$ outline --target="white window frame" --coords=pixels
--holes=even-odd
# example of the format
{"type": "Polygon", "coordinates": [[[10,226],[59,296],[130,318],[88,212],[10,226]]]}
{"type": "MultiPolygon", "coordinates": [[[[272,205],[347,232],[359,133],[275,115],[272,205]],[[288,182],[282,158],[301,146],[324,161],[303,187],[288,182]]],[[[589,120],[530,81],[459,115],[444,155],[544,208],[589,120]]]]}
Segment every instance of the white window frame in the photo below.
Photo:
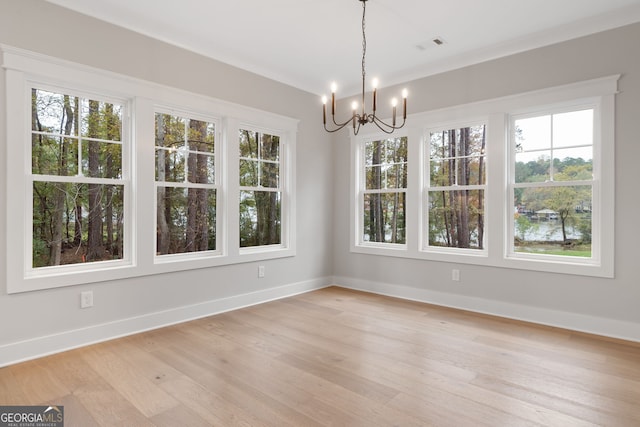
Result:
{"type": "MultiPolygon", "coordinates": [[[[157,189],[161,186],[179,188],[201,188],[212,189],[216,191],[216,249],[212,250],[160,255],[156,253],[154,259],[155,264],[161,263],[174,262],[183,260],[218,257],[224,254],[223,248],[223,244],[226,240],[225,236],[226,228],[221,220],[224,207],[221,203],[222,198],[222,182],[225,175],[222,167],[221,154],[222,151],[221,134],[222,136],[220,119],[218,117],[207,115],[206,112],[197,112],[170,106],[156,105],[154,108],[154,117],[156,113],[182,117],[191,120],[198,120],[213,124],[215,128],[214,145],[214,184],[198,184],[187,181],[187,174],[185,171],[185,180],[181,182],[172,182],[168,181],[160,182],[154,179],[154,206],[156,210],[156,214],[153,219],[156,231],[158,226],[157,219],[157,189]]],[[[157,233],[155,233],[154,243],[157,249],[157,233]]],[[[155,158],[155,139],[154,137],[154,160],[155,158]]],[[[188,158],[185,158],[185,162],[188,162],[188,158]]]]}
{"type": "Polygon", "coordinates": [[[412,150],[410,144],[409,133],[400,131],[391,136],[381,132],[360,132],[358,136],[353,136],[351,140],[351,155],[353,167],[351,174],[351,187],[355,193],[350,207],[352,220],[351,225],[351,251],[355,252],[396,256],[402,256],[406,251],[411,240],[409,233],[410,207],[409,197],[411,185],[411,172],[413,168],[411,163],[412,150]],[[402,192],[406,193],[405,202],[405,243],[400,243],[365,241],[363,237],[364,222],[363,218],[364,206],[364,196],[366,192],[402,192]],[[380,141],[392,138],[402,138],[407,137],[407,188],[401,189],[389,189],[366,191],[366,177],[365,146],[367,142],[380,141]]]}
{"type": "Polygon", "coordinates": [[[246,159],[261,162],[265,160],[244,158],[239,156],[239,141],[238,134],[241,129],[268,135],[277,136],[279,139],[279,186],[275,188],[258,186],[254,187],[246,186],[241,186],[239,182],[239,172],[235,177],[238,188],[237,192],[238,196],[235,200],[239,213],[239,195],[241,191],[258,191],[277,192],[281,194],[280,207],[281,211],[280,238],[280,244],[275,244],[244,247],[240,247],[240,225],[238,221],[237,231],[238,237],[238,245],[240,255],[252,255],[271,252],[275,250],[286,250],[290,247],[292,243],[290,235],[292,216],[291,191],[289,187],[292,185],[291,172],[291,168],[288,166],[291,161],[291,141],[289,135],[281,130],[267,128],[254,124],[244,122],[239,124],[238,131],[234,133],[236,142],[235,148],[237,157],[238,168],[241,159],[246,159]]]}
{"type": "Polygon", "coordinates": [[[408,135],[407,243],[405,248],[362,245],[359,240],[360,224],[360,172],[362,168],[360,157],[359,140],[369,137],[365,129],[351,139],[351,186],[352,192],[350,212],[351,252],[437,261],[459,264],[468,264],[609,278],[614,277],[615,204],[615,176],[614,165],[615,143],[615,96],[620,75],[613,75],[509,96],[410,115],[401,135],[408,135]],[[549,258],[514,255],[510,249],[513,241],[513,206],[509,183],[513,179],[509,125],[511,115],[525,114],[550,108],[568,108],[586,105],[596,106],[594,121],[594,209],[600,213],[593,220],[593,236],[592,253],[596,254],[590,262],[559,256],[549,258]],[[474,123],[486,123],[486,146],[487,174],[485,194],[485,250],[424,247],[423,243],[428,237],[428,227],[425,218],[428,165],[423,164],[430,155],[425,150],[431,128],[441,129],[474,123]]]}
{"type": "Polygon", "coordinates": [[[70,62],[0,44],[0,58],[5,74],[5,96],[6,126],[7,154],[5,183],[7,207],[6,218],[7,240],[5,244],[7,293],[16,293],[194,269],[296,256],[295,185],[295,156],[298,120],[248,107],[70,62]],[[126,237],[123,260],[38,269],[38,274],[28,274],[27,264],[31,265],[31,245],[24,236],[31,236],[29,217],[32,202],[28,200],[30,182],[25,171],[31,172],[31,87],[57,88],[64,93],[85,95],[96,94],[99,99],[124,101],[129,109],[129,117],[123,117],[123,133],[128,132],[131,140],[128,150],[129,173],[125,229],[126,237]],[[156,256],[155,153],[155,110],[158,106],[216,120],[219,146],[216,157],[219,194],[217,224],[223,224],[217,235],[217,251],[193,252],[185,256],[156,256]],[[240,252],[239,243],[239,204],[228,202],[238,200],[238,142],[236,136],[241,124],[258,127],[281,137],[283,194],[282,245],[240,252]]]}
{"type": "Polygon", "coordinates": [[[487,238],[488,234],[487,229],[488,224],[486,220],[487,200],[487,184],[492,173],[487,153],[488,151],[486,146],[484,155],[486,180],[484,184],[458,186],[457,182],[454,186],[431,186],[430,177],[431,160],[430,153],[430,135],[434,132],[440,132],[444,130],[457,130],[466,127],[485,125],[485,142],[488,144],[489,127],[487,123],[489,119],[482,119],[480,120],[451,122],[428,127],[424,132],[422,152],[424,156],[420,159],[424,170],[423,174],[421,207],[423,214],[421,215],[422,221],[421,225],[422,229],[421,236],[423,237],[422,241],[421,251],[428,253],[457,254],[471,256],[486,257],[488,252],[488,247],[489,243],[487,238]],[[447,191],[468,190],[483,190],[484,198],[483,204],[485,212],[484,236],[483,249],[464,248],[437,246],[429,244],[429,192],[435,190],[447,191]]]}
{"type": "MultiPolygon", "coordinates": [[[[515,231],[515,215],[510,215],[507,230],[506,257],[513,260],[544,261],[580,265],[599,265],[601,261],[601,251],[602,224],[600,219],[603,214],[600,187],[599,183],[602,182],[602,134],[599,130],[601,123],[601,102],[597,97],[591,100],[587,99],[576,102],[566,103],[537,107],[528,111],[523,111],[510,115],[509,122],[509,143],[508,192],[507,197],[509,206],[514,207],[514,189],[519,188],[531,187],[548,188],[557,188],[567,186],[592,186],[592,205],[596,207],[592,213],[592,222],[594,226],[592,232],[592,257],[570,257],[558,255],[533,254],[515,251],[514,245],[515,231]],[[529,183],[515,183],[516,152],[515,147],[515,121],[519,119],[528,118],[572,112],[581,110],[593,110],[593,179],[585,181],[553,181],[529,183]]],[[[551,175],[553,172],[553,166],[551,166],[551,175]]]]}

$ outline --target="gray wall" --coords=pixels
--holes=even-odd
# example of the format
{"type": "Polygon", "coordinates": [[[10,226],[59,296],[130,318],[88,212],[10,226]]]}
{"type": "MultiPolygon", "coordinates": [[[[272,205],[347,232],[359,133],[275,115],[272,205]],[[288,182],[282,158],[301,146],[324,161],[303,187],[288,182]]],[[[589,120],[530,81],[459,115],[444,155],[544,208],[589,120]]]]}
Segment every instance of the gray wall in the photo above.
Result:
{"type": "MultiPolygon", "coordinates": [[[[19,294],[7,295],[5,279],[6,201],[6,159],[4,123],[0,122],[0,238],[2,242],[0,252],[0,354],[3,345],[163,311],[282,286],[303,283],[313,286],[330,284],[333,269],[331,253],[332,247],[332,151],[330,139],[319,124],[319,102],[316,96],[100,21],[77,14],[42,1],[26,0],[0,0],[0,43],[203,94],[215,98],[291,117],[300,120],[297,142],[297,257],[260,262],[266,266],[266,278],[257,279],[257,263],[242,264],[124,280],[19,294]],[[79,292],[88,289],[95,291],[95,306],[87,310],[79,310],[79,292]]],[[[3,121],[5,103],[2,89],[0,104],[3,121]]],[[[0,88],[4,87],[4,72],[0,70],[0,88]]]]}
{"type": "MultiPolygon", "coordinates": [[[[349,141],[346,134],[336,137],[334,157],[336,172],[334,184],[335,204],[335,276],[341,281],[363,289],[381,289],[400,296],[443,301],[460,306],[535,320],[543,323],[560,324],[586,330],[598,330],[597,323],[608,322],[627,329],[613,334],[623,336],[640,338],[640,263],[638,259],[640,198],[638,188],[638,175],[640,156],[640,56],[638,52],[640,25],[636,24],[413,81],[403,85],[409,89],[411,111],[417,112],[478,101],[615,74],[622,74],[616,101],[616,207],[616,247],[604,250],[615,250],[615,280],[468,265],[457,265],[461,272],[461,282],[451,282],[453,264],[362,255],[349,252],[349,193],[345,182],[349,182],[349,141]],[[558,318],[572,316],[578,320],[563,322],[558,318]],[[401,285],[390,291],[386,284],[401,285]],[[523,311],[520,315],[508,313],[517,309],[523,311]]],[[[398,93],[400,87],[388,88],[390,93],[398,93]]]]}
{"type": "MultiPolygon", "coordinates": [[[[539,311],[532,318],[543,323],[558,323],[552,317],[545,319],[544,312],[576,314],[583,320],[619,321],[640,329],[640,283],[636,244],[639,236],[635,223],[640,204],[636,182],[640,149],[636,124],[640,114],[640,60],[637,54],[640,25],[630,26],[407,83],[411,96],[410,110],[417,112],[492,98],[622,72],[617,100],[616,135],[616,279],[602,279],[475,266],[459,265],[462,280],[454,285],[450,278],[451,264],[349,253],[349,141],[346,131],[330,137],[320,128],[318,97],[143,36],[36,0],[0,0],[0,43],[69,60],[299,119],[297,158],[297,257],[266,261],[267,277],[258,280],[256,264],[244,264],[12,295],[7,295],[4,275],[0,276],[0,350],[27,343],[15,357],[38,353],[42,337],[49,336],[49,342],[59,334],[95,327],[126,319],[143,318],[149,314],[297,283],[307,283],[317,286],[329,283],[332,276],[376,291],[376,284],[394,284],[400,296],[414,297],[419,290],[452,297],[462,305],[471,309],[476,298],[496,303],[498,315],[505,306],[522,307],[539,311]],[[95,292],[95,307],[87,311],[78,309],[79,292],[89,289],[95,292]]],[[[5,271],[6,209],[6,164],[4,110],[0,116],[0,189],[0,270],[5,271]]],[[[4,108],[4,74],[0,70],[0,107],[4,108]]],[[[68,345],[92,340],[79,334],[68,345]]]]}

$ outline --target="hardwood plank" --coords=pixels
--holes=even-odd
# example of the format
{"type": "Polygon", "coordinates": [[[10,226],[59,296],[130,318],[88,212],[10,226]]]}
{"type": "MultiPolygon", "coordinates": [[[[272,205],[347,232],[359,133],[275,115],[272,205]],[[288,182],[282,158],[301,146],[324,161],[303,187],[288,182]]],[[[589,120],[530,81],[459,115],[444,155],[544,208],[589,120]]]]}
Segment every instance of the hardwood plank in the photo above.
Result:
{"type": "Polygon", "coordinates": [[[42,404],[40,402],[53,402],[57,399],[69,394],[70,390],[56,378],[53,372],[43,367],[41,360],[34,360],[9,367],[9,369],[13,374],[16,380],[20,384],[20,388],[26,400],[21,404],[34,405],[42,404]]]}
{"type": "Polygon", "coordinates": [[[640,344],[612,339],[339,288],[328,288],[189,322],[0,369],[0,404],[64,404],[67,425],[204,426],[464,426],[576,426],[599,425],[627,427],[640,424],[640,344]]]}
{"type": "MultiPolygon", "coordinates": [[[[122,426],[152,427],[153,425],[135,406],[108,384],[103,379],[86,385],[74,392],[74,395],[86,410],[90,413],[92,417],[102,427],[122,426]]],[[[65,417],[74,415],[65,413],[65,417]]]]}
{"type": "Polygon", "coordinates": [[[116,353],[110,348],[115,344],[105,343],[97,346],[92,346],[82,352],[82,357],[101,377],[130,402],[143,414],[148,417],[154,416],[178,405],[177,401],[151,381],[138,373],[138,367],[127,362],[125,353],[116,353]]]}
{"type": "Polygon", "coordinates": [[[4,367],[0,369],[0,405],[24,405],[28,400],[22,389],[21,382],[17,379],[13,373],[13,367],[4,367]]]}
{"type": "Polygon", "coordinates": [[[183,427],[209,427],[211,424],[183,405],[179,405],[178,407],[172,408],[151,418],[151,420],[156,427],[174,427],[178,426],[183,427]]]}

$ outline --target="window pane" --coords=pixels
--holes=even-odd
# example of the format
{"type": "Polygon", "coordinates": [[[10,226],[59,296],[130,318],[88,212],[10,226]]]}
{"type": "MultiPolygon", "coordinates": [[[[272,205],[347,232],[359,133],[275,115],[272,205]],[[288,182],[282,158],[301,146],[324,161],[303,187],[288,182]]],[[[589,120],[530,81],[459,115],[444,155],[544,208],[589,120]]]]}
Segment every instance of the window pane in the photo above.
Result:
{"type": "Polygon", "coordinates": [[[370,141],[365,144],[365,165],[378,165],[382,163],[382,157],[383,141],[370,141]]]}
{"type": "Polygon", "coordinates": [[[44,132],[70,136],[71,135],[78,135],[78,120],[79,98],[67,95],[50,92],[39,89],[32,89],[32,131],[44,132]]]}
{"type": "Polygon", "coordinates": [[[430,134],[430,158],[435,159],[441,159],[454,156],[454,149],[451,144],[450,137],[450,132],[446,131],[440,132],[434,132],[430,134]]]}
{"type": "Polygon", "coordinates": [[[571,148],[554,150],[554,181],[593,180],[592,147],[580,147],[578,148],[571,148]]]}
{"type": "Polygon", "coordinates": [[[261,155],[261,159],[266,160],[275,161],[279,161],[279,138],[280,137],[266,134],[262,134],[261,145],[260,149],[261,155]]]}
{"type": "Polygon", "coordinates": [[[188,158],[189,182],[194,183],[200,183],[215,184],[215,158],[211,155],[190,152],[188,158]]]}
{"type": "Polygon", "coordinates": [[[35,89],[32,89],[32,171],[36,174],[46,174],[66,176],[75,176],[79,174],[78,155],[79,146],[82,150],[81,171],[83,176],[122,179],[122,147],[121,140],[122,118],[122,106],[114,104],[35,89]],[[82,138],[66,138],[63,136],[78,136],[79,130],[82,138]]]}
{"type": "Polygon", "coordinates": [[[156,181],[161,182],[184,182],[185,178],[185,151],[182,149],[179,150],[156,148],[156,181]]]}
{"type": "Polygon", "coordinates": [[[386,149],[386,154],[383,158],[384,162],[388,164],[397,163],[402,163],[407,161],[407,137],[401,137],[399,138],[390,138],[383,141],[386,149]]]}
{"type": "Polygon", "coordinates": [[[80,99],[81,119],[81,135],[84,137],[113,141],[120,141],[121,131],[121,107],[113,104],[92,100],[80,99]]]}
{"type": "Polygon", "coordinates": [[[591,253],[592,207],[592,186],[578,186],[546,187],[540,187],[516,189],[514,193],[515,206],[514,235],[514,247],[516,252],[521,252],[556,255],[590,257],[591,253]]]}
{"type": "Polygon", "coordinates": [[[537,151],[539,152],[527,153],[516,153],[515,176],[515,182],[519,183],[530,182],[545,182],[551,180],[550,167],[551,151],[537,151]]]}
{"type": "Polygon", "coordinates": [[[254,191],[240,191],[240,247],[248,247],[277,244],[281,243],[281,192],[254,191]]]}
{"type": "Polygon", "coordinates": [[[577,111],[575,111],[553,115],[553,139],[554,147],[568,147],[588,145],[593,145],[593,109],[577,111]]]}
{"type": "Polygon", "coordinates": [[[215,127],[213,123],[191,119],[189,120],[188,139],[188,146],[190,151],[209,153],[213,154],[215,149],[215,127]]]}
{"type": "Polygon", "coordinates": [[[57,137],[39,134],[32,134],[32,174],[68,176],[75,176],[78,172],[78,140],[74,138],[57,137]]]}
{"type": "Polygon", "coordinates": [[[406,163],[394,164],[379,166],[365,167],[366,179],[366,189],[387,189],[406,188],[407,182],[407,166],[406,163]]]}
{"type": "Polygon", "coordinates": [[[386,193],[364,194],[364,201],[363,224],[363,241],[379,242],[384,243],[398,243],[402,244],[406,243],[406,214],[405,210],[406,202],[406,194],[403,192],[396,192],[392,193],[386,193]]]}
{"type": "Polygon", "coordinates": [[[407,137],[393,138],[380,141],[369,141],[364,144],[365,161],[366,189],[406,188],[407,184],[407,137]]]}
{"type": "Polygon", "coordinates": [[[241,129],[239,131],[239,145],[240,157],[243,157],[257,159],[258,157],[258,147],[259,133],[247,130],[241,129]]]}
{"type": "Polygon", "coordinates": [[[185,146],[185,127],[186,119],[179,117],[166,114],[156,113],[155,117],[156,131],[156,147],[163,147],[173,151],[185,146]]]}
{"type": "Polygon", "coordinates": [[[123,201],[124,185],[106,185],[45,182],[33,182],[33,243],[32,264],[34,268],[50,266],[110,260],[123,258],[124,216],[123,201]]]}
{"type": "Polygon", "coordinates": [[[84,140],[82,146],[82,172],[84,176],[92,177],[122,179],[122,152],[120,144],[109,143],[84,140]]]}
{"type": "Polygon", "coordinates": [[[430,191],[428,208],[429,228],[428,245],[433,246],[455,247],[460,248],[483,249],[484,231],[484,190],[459,190],[457,191],[430,191]]]}
{"type": "Polygon", "coordinates": [[[257,187],[259,182],[258,173],[259,162],[251,160],[240,159],[240,185],[250,187],[257,187]]]}
{"type": "Polygon", "coordinates": [[[165,187],[159,186],[157,190],[157,255],[216,250],[216,193],[215,189],[165,187]]]}
{"type": "Polygon", "coordinates": [[[156,180],[160,182],[185,182],[185,176],[188,182],[214,184],[215,180],[215,123],[166,114],[156,113],[155,117],[156,133],[156,180]]]}
{"type": "Polygon", "coordinates": [[[278,188],[279,184],[279,163],[260,162],[261,166],[261,186],[268,188],[278,188]]]}
{"type": "Polygon", "coordinates": [[[551,148],[551,115],[542,116],[515,120],[516,153],[538,150],[542,150],[551,148]]]}
{"type": "Polygon", "coordinates": [[[485,125],[479,125],[454,129],[444,130],[440,132],[431,132],[429,145],[430,161],[430,186],[477,185],[484,185],[486,181],[485,147],[486,143],[485,125]]]}
{"type": "Polygon", "coordinates": [[[455,184],[455,179],[453,173],[455,166],[452,170],[451,166],[456,162],[453,160],[441,160],[437,161],[430,161],[430,186],[450,186],[455,184]]]}

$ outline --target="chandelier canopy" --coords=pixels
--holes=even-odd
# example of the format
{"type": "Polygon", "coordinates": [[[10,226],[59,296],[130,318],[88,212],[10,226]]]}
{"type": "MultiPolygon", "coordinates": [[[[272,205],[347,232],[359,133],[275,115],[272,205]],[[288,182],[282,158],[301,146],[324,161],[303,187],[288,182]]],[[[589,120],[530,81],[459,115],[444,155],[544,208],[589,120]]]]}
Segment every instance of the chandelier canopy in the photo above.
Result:
{"type": "Polygon", "coordinates": [[[335,132],[340,130],[351,123],[353,128],[354,134],[357,135],[361,127],[369,123],[374,123],[379,129],[388,134],[392,134],[394,130],[402,128],[406,122],[407,108],[407,90],[403,88],[402,95],[402,99],[403,108],[401,124],[397,125],[396,122],[397,98],[393,98],[391,102],[392,106],[392,121],[390,125],[376,116],[377,100],[377,91],[378,79],[373,79],[372,84],[373,88],[372,101],[372,113],[366,113],[365,102],[365,87],[366,73],[365,68],[366,46],[365,20],[367,0],[357,0],[362,2],[363,9],[362,16],[362,60],[361,64],[362,82],[362,95],[361,106],[359,106],[357,101],[352,102],[352,117],[341,123],[336,122],[335,116],[336,108],[336,95],[337,85],[332,82],[331,89],[331,119],[335,127],[331,129],[327,127],[327,96],[322,96],[323,108],[323,121],[324,129],[328,132],[335,132]],[[358,107],[362,107],[360,112],[358,112],[358,107]]]}

